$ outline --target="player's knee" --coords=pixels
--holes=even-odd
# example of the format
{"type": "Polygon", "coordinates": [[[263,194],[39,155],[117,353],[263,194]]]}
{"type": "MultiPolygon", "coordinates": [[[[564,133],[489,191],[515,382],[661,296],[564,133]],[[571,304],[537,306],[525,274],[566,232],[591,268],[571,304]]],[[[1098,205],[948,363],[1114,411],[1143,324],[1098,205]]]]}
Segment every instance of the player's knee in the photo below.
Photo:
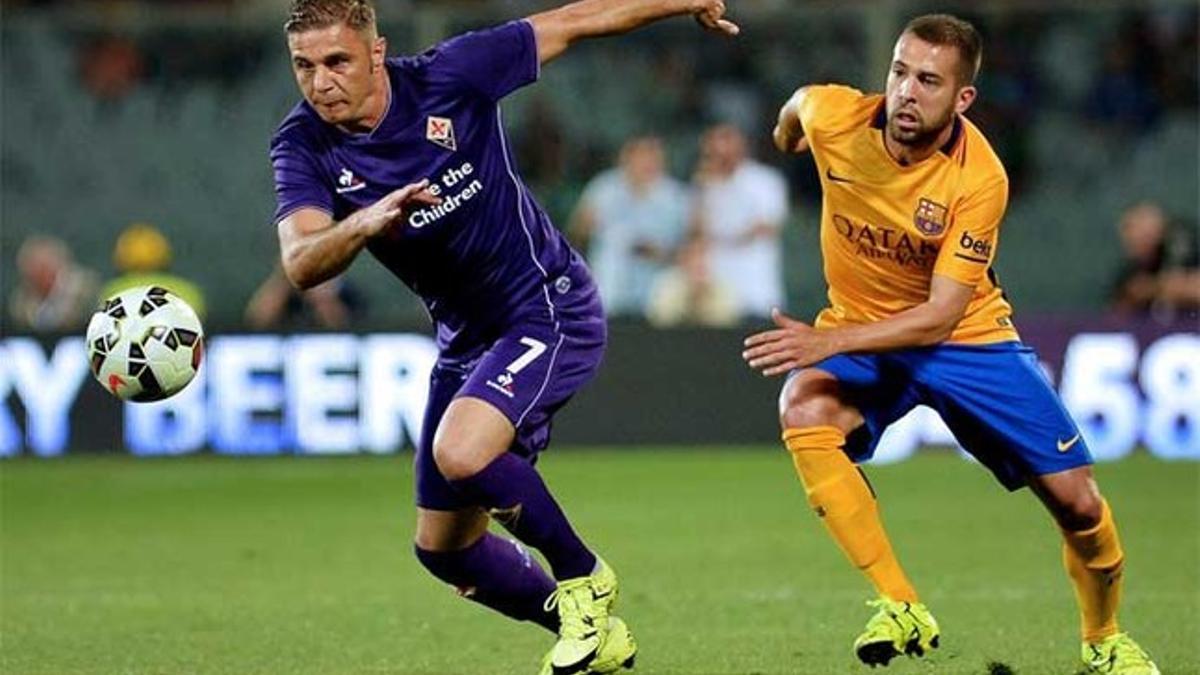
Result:
{"type": "Polygon", "coordinates": [[[779,405],[780,424],[782,429],[797,429],[828,425],[841,426],[845,423],[841,418],[845,416],[844,406],[836,395],[836,380],[822,373],[818,374],[813,371],[804,371],[789,379],[781,393],[779,405]]]}
{"type": "Polygon", "coordinates": [[[439,435],[433,441],[433,464],[438,465],[438,470],[448,480],[461,480],[469,478],[482,471],[487,464],[479,452],[474,452],[472,443],[457,440],[453,435],[439,435]]]}
{"type": "Polygon", "coordinates": [[[1060,499],[1055,509],[1055,517],[1061,527],[1069,531],[1080,531],[1094,528],[1100,523],[1103,513],[1103,501],[1097,491],[1088,489],[1077,491],[1065,499],[1060,499]]]}
{"type": "Polygon", "coordinates": [[[432,455],[439,472],[450,481],[460,481],[476,475],[511,447],[515,432],[513,425],[497,408],[479,399],[468,397],[454,399],[448,407],[439,423],[432,442],[432,455]]]}
{"type": "Polygon", "coordinates": [[[477,457],[463,444],[456,443],[451,439],[439,439],[435,440],[433,451],[434,460],[440,473],[448,480],[453,481],[466,479],[474,475],[484,468],[479,462],[477,457]]]}
{"type": "Polygon", "coordinates": [[[782,429],[800,429],[812,427],[833,425],[839,407],[829,399],[817,398],[794,403],[781,410],[780,423],[782,429]]]}

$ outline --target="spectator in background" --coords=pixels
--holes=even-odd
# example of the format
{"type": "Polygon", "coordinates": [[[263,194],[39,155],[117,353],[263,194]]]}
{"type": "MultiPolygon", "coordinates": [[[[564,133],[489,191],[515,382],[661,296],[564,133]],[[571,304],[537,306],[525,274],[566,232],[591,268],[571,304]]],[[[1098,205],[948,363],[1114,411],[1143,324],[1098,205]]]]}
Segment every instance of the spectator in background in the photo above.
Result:
{"type": "Polygon", "coordinates": [[[707,243],[712,274],[717,282],[734,290],[739,316],[743,318],[767,318],[773,308],[782,307],[784,300],[780,234],[787,215],[787,186],[781,172],[748,158],[744,134],[731,125],[719,125],[709,129],[702,138],[700,162],[695,177],[697,190],[691,218],[694,235],[707,243]]]}
{"type": "Polygon", "coordinates": [[[281,267],[277,266],[270,276],[258,287],[245,309],[245,321],[249,327],[259,330],[271,328],[299,328],[316,327],[334,330],[342,330],[349,327],[352,320],[361,316],[364,306],[360,293],[344,276],[338,276],[324,283],[304,291],[295,288],[286,278],[281,267]]]}
{"type": "Polygon", "coordinates": [[[133,287],[147,285],[161,286],[178,296],[190,305],[202,320],[205,315],[206,305],[203,291],[195,283],[171,273],[172,253],[169,241],[156,227],[145,223],[134,223],[127,227],[118,237],[113,254],[113,261],[119,275],[106,283],[101,293],[101,299],[106,298],[133,287]]]}
{"type": "Polygon", "coordinates": [[[653,135],[631,138],[622,147],[617,168],[608,170],[595,177],[587,186],[571,219],[569,230],[576,243],[586,251],[602,299],[610,316],[643,316],[655,277],[665,269],[674,256],[686,233],[687,189],[682,183],[665,174],[665,157],[661,140],[653,135]]]}
{"type": "Polygon", "coordinates": [[[51,236],[35,235],[26,239],[18,249],[16,262],[20,277],[18,286],[10,299],[10,312],[16,327],[41,332],[53,332],[73,330],[83,326],[90,312],[94,308],[98,283],[95,273],[75,263],[69,249],[62,240],[51,236]]]}
{"type": "Polygon", "coordinates": [[[1170,9],[1162,8],[1154,14],[1155,38],[1161,45],[1159,52],[1161,60],[1159,87],[1164,105],[1169,109],[1195,109],[1200,102],[1200,60],[1196,57],[1200,48],[1200,7],[1180,7],[1170,9]]]}
{"type": "Polygon", "coordinates": [[[1126,23],[1117,39],[1106,46],[1102,59],[1103,67],[1087,99],[1087,113],[1092,119],[1113,129],[1138,133],[1149,130],[1161,116],[1163,108],[1155,83],[1160,79],[1157,72],[1161,63],[1159,58],[1160,48],[1149,30],[1144,16],[1134,16],[1126,23]]]}
{"type": "Polygon", "coordinates": [[[706,244],[698,239],[687,243],[680,252],[676,266],[660,274],[653,285],[646,311],[646,317],[655,327],[670,327],[684,325],[695,325],[709,327],[726,327],[736,324],[740,318],[737,300],[731,288],[714,279],[709,269],[706,244]]]}
{"type": "Polygon", "coordinates": [[[116,101],[122,99],[139,85],[145,73],[145,60],[140,49],[135,42],[125,36],[105,34],[97,37],[90,42],[78,53],[78,64],[80,80],[85,89],[99,101],[116,101]]]}
{"type": "Polygon", "coordinates": [[[1172,228],[1164,211],[1154,202],[1141,202],[1124,211],[1119,224],[1119,232],[1124,259],[1112,291],[1112,307],[1122,313],[1146,315],[1168,320],[1182,315],[1195,316],[1200,305],[1200,270],[1197,266],[1197,243],[1193,228],[1172,228]]]}

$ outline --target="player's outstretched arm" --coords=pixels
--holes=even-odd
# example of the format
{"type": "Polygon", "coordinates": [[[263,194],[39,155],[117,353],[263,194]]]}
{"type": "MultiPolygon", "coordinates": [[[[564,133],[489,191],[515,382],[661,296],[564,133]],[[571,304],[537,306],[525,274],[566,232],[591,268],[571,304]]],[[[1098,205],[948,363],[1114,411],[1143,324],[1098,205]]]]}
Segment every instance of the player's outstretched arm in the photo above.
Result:
{"type": "Polygon", "coordinates": [[[560,55],[573,43],[581,39],[621,34],[661,19],[690,13],[703,27],[728,35],[736,35],[740,30],[736,24],[724,18],[725,0],[581,0],[552,10],[533,15],[528,18],[533,27],[537,42],[539,62],[544,64],[560,55]]]}
{"type": "Polygon", "coordinates": [[[278,230],[283,268],[288,279],[296,288],[305,289],[311,288],[343,272],[371,238],[383,232],[404,215],[415,204],[437,204],[440,200],[427,191],[428,179],[405,186],[389,194],[372,204],[336,223],[326,211],[313,208],[301,208],[279,221],[278,230]]]}
{"type": "Polygon", "coordinates": [[[808,150],[808,142],[805,136],[800,116],[800,107],[807,88],[802,87],[796,91],[780,109],[777,122],[772,135],[775,146],[782,153],[802,153],[808,150]]]}
{"type": "Polygon", "coordinates": [[[795,369],[806,367],[840,353],[875,352],[934,345],[947,340],[962,318],[974,293],[974,288],[948,277],[934,274],[928,301],[883,320],[872,323],[846,326],[829,329],[817,329],[774,310],[772,317],[777,327],[748,337],[744,342],[745,349],[742,354],[749,366],[768,376],[783,374],[795,369]]]}

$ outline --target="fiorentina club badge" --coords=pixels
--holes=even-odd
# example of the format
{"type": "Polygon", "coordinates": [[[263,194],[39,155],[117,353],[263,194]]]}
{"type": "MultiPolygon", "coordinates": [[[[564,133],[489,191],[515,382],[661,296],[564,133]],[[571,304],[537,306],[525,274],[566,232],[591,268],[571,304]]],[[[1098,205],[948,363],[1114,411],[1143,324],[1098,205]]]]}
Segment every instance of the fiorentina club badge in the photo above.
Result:
{"type": "Polygon", "coordinates": [[[925,198],[921,198],[914,216],[914,224],[921,233],[928,236],[935,236],[941,234],[946,226],[947,207],[925,198]]]}
{"type": "Polygon", "coordinates": [[[427,120],[427,140],[452,151],[456,151],[456,142],[452,122],[450,119],[436,116],[429,116],[427,120]]]}

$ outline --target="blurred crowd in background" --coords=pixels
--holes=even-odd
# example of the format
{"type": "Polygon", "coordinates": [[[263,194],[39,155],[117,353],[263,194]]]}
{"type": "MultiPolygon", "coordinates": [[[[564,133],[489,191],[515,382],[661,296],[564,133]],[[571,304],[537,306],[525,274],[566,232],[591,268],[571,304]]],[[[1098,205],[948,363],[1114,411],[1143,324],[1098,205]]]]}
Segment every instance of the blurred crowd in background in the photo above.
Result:
{"type": "MultiPolygon", "coordinates": [[[[303,294],[291,289],[278,267],[266,146],[270,132],[297,99],[280,27],[286,2],[235,3],[192,0],[106,3],[29,0],[4,3],[2,78],[2,254],[0,286],[8,300],[4,326],[8,330],[60,332],[80,329],[99,297],[142,282],[166,284],[222,329],[341,329],[422,322],[423,311],[374,264],[360,261],[347,275],[303,294]]],[[[824,302],[818,247],[819,183],[809,159],[782,157],[769,146],[775,110],[800,83],[837,81],[872,90],[881,88],[894,33],[909,16],[930,9],[921,3],[861,4],[746,2],[743,38],[725,44],[698,40],[689,22],[673,22],[613,41],[580,45],[505,105],[505,115],[523,176],[552,217],[589,259],[611,317],[660,325],[726,326],[762,320],[777,305],[808,316],[824,302]]],[[[1198,11],[1194,2],[1110,4],[1091,9],[1054,1],[1039,7],[997,1],[971,4],[962,13],[979,25],[986,39],[979,100],[968,115],[992,141],[1011,175],[1012,200],[996,265],[1019,311],[1114,312],[1170,320],[1195,315],[1200,299],[1198,263],[1198,11]]],[[[548,3],[378,3],[392,54],[416,51],[441,37],[529,12],[548,3]]]]}

